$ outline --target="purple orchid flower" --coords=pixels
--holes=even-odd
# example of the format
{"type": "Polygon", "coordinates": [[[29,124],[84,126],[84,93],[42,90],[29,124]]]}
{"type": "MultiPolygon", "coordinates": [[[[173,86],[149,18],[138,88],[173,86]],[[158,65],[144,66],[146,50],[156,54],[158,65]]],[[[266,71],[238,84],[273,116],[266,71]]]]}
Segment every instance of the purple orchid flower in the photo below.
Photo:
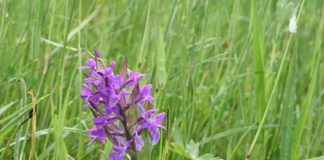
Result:
{"type": "Polygon", "coordinates": [[[88,144],[90,144],[97,140],[101,142],[108,140],[112,142],[113,146],[113,152],[107,157],[111,160],[124,160],[127,153],[130,156],[132,160],[137,160],[137,152],[141,151],[144,145],[144,141],[142,138],[142,133],[146,131],[149,133],[152,145],[157,144],[160,138],[160,128],[166,129],[162,124],[162,123],[167,113],[157,113],[157,110],[153,109],[147,109],[146,106],[153,103],[153,98],[151,94],[152,85],[148,84],[144,85],[140,82],[145,75],[141,73],[132,71],[127,68],[127,61],[123,66],[120,72],[116,74],[114,70],[116,63],[112,62],[107,68],[100,58],[101,52],[95,50],[94,57],[87,60],[87,66],[80,67],[80,69],[87,70],[89,71],[84,80],[85,84],[82,85],[82,90],[80,97],[85,100],[85,107],[90,109],[94,116],[93,125],[96,127],[86,131],[94,139],[88,144]],[[139,111],[138,112],[128,111],[132,108],[139,111]],[[133,123],[132,119],[137,121],[133,123]]]}

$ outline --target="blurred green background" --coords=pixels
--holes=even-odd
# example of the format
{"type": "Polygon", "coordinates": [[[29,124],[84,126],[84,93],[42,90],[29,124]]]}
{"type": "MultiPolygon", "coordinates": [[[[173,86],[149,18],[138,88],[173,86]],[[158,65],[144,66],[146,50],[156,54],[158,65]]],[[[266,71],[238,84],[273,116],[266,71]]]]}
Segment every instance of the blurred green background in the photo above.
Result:
{"type": "Polygon", "coordinates": [[[92,116],[90,110],[84,109],[82,101],[79,97],[83,76],[78,67],[84,65],[88,56],[81,49],[90,51],[101,49],[105,62],[116,61],[119,67],[125,57],[129,58],[130,68],[148,74],[146,81],[154,85],[154,107],[169,114],[165,123],[169,130],[163,131],[160,143],[154,146],[147,145],[141,153],[142,159],[177,160],[192,159],[196,160],[229,159],[293,159],[324,158],[324,114],[323,96],[324,92],[323,67],[323,51],[324,0],[318,0],[266,0],[110,0],[0,0],[0,159],[27,159],[31,156],[35,159],[106,159],[111,149],[111,143],[87,145],[91,138],[84,131],[92,126],[92,116]],[[32,122],[29,115],[32,105],[32,97],[27,91],[32,91],[35,98],[36,108],[36,132],[32,132],[32,122]],[[298,15],[298,26],[296,35],[288,31],[289,20],[293,14],[298,15]],[[37,137],[33,147],[33,135],[37,137]]]}

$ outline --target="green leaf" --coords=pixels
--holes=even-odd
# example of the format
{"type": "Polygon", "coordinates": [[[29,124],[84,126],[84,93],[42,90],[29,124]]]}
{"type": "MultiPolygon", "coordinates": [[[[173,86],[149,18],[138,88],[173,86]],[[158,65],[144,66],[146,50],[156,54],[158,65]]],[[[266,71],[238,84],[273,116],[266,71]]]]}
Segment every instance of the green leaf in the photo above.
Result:
{"type": "Polygon", "coordinates": [[[0,116],[2,114],[13,105],[18,101],[14,101],[0,108],[0,116]]]}
{"type": "Polygon", "coordinates": [[[177,119],[174,123],[174,125],[172,127],[172,135],[174,136],[172,136],[176,143],[182,146],[182,147],[184,146],[183,142],[183,138],[182,138],[183,136],[180,131],[178,126],[178,122],[177,119]]]}
{"type": "Polygon", "coordinates": [[[175,143],[170,143],[171,147],[171,150],[176,153],[178,153],[178,154],[190,159],[192,159],[191,155],[190,155],[182,145],[175,143]]]}
{"type": "Polygon", "coordinates": [[[160,86],[164,86],[166,83],[167,79],[166,62],[166,57],[165,44],[163,40],[163,33],[161,29],[159,29],[158,40],[156,56],[156,61],[157,73],[156,71],[157,82],[160,86]]]}
{"type": "Polygon", "coordinates": [[[199,144],[194,142],[195,141],[191,140],[190,141],[188,145],[186,145],[186,151],[190,154],[193,159],[196,159],[198,157],[199,153],[199,144]]]}

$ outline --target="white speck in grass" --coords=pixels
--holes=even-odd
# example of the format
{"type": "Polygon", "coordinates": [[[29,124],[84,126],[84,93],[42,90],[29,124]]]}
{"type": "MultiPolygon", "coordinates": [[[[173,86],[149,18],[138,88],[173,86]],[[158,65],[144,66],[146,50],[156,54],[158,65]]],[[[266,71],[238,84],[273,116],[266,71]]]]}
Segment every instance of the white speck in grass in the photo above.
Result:
{"type": "Polygon", "coordinates": [[[296,110],[296,118],[299,119],[300,115],[300,107],[301,106],[297,105],[296,110]]]}
{"type": "Polygon", "coordinates": [[[289,31],[294,34],[295,32],[296,34],[297,28],[297,20],[295,14],[291,16],[293,17],[290,18],[289,27],[289,31]]]}

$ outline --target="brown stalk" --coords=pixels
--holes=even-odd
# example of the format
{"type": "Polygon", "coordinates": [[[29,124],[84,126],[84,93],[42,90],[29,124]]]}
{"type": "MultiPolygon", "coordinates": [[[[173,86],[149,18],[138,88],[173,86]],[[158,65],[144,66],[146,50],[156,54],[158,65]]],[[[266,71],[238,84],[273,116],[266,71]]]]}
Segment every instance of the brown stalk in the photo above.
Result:
{"type": "Polygon", "coordinates": [[[29,156],[29,160],[32,160],[35,153],[36,141],[36,107],[35,109],[36,105],[36,101],[32,90],[29,90],[28,93],[31,97],[32,101],[32,110],[31,114],[32,122],[32,130],[31,135],[32,143],[31,150],[29,156]]]}

